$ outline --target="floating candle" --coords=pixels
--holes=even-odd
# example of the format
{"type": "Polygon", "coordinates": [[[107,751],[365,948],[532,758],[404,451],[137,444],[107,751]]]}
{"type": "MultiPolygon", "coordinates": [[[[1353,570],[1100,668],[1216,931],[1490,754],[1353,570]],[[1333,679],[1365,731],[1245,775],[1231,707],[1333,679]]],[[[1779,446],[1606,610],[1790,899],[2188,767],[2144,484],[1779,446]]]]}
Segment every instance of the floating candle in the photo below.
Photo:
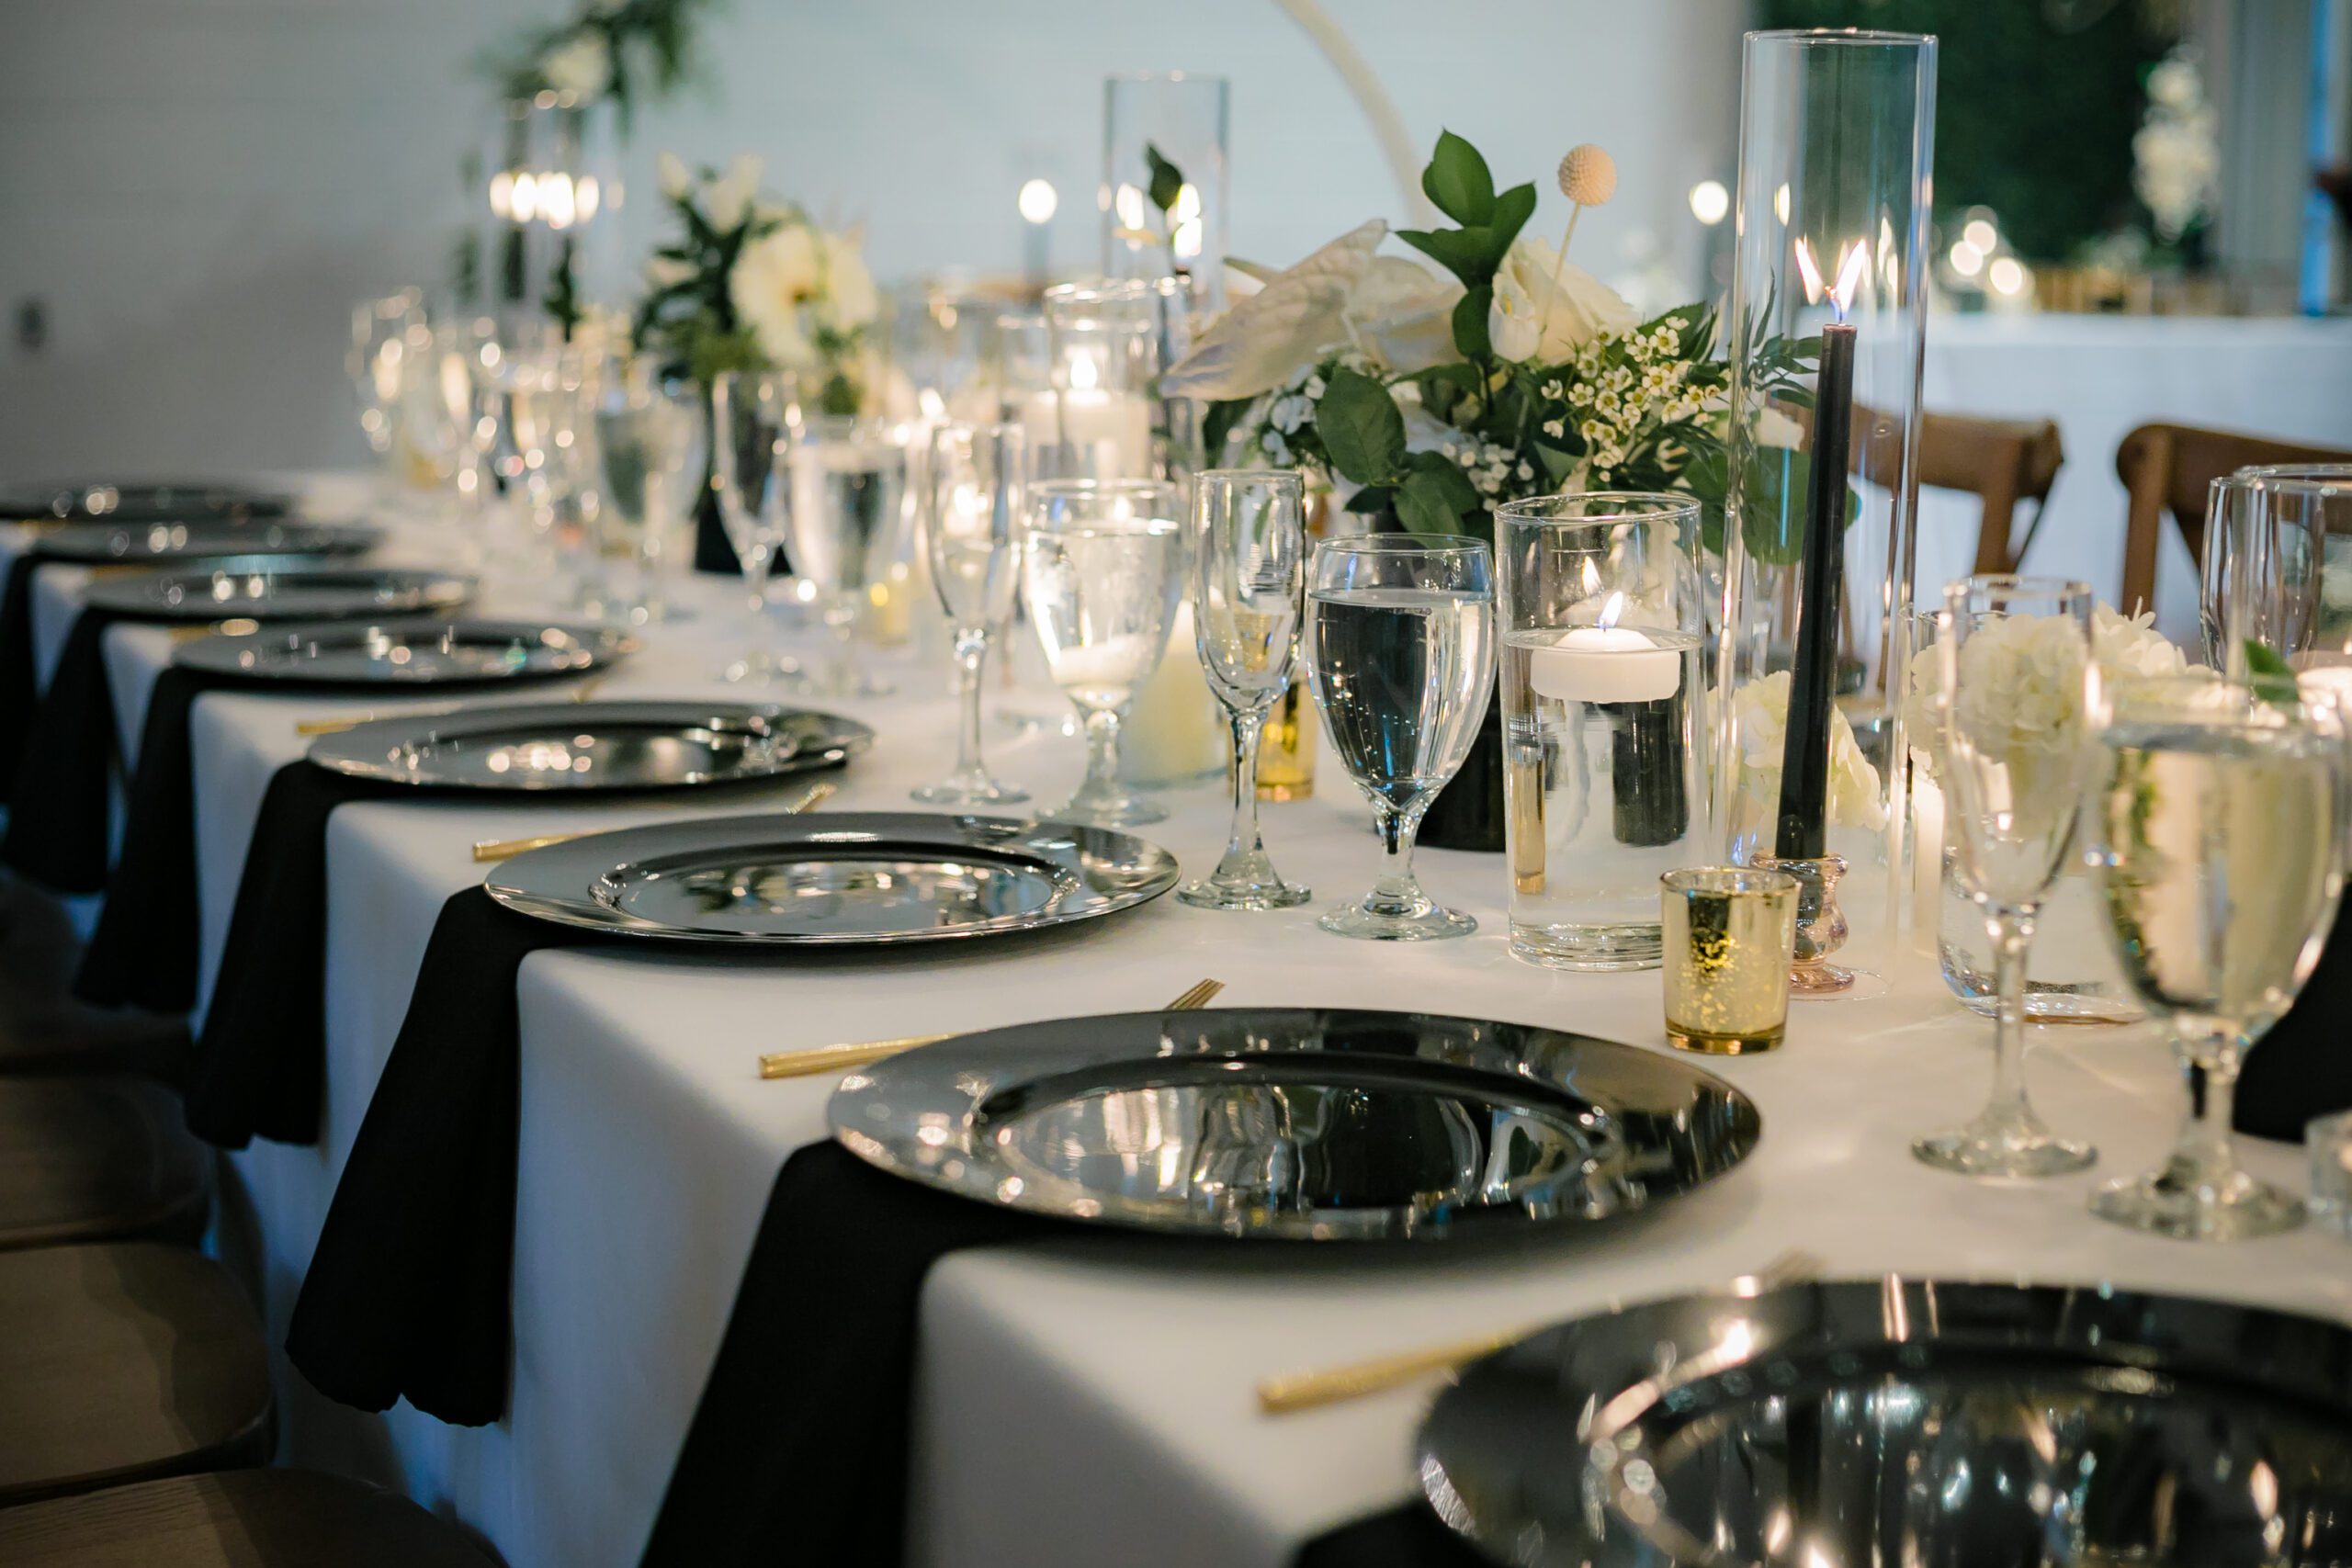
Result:
{"type": "Polygon", "coordinates": [[[1559,700],[1596,704],[1616,704],[1659,701],[1676,694],[1681,681],[1679,655],[1637,629],[1617,626],[1625,604],[1623,592],[1611,592],[1595,625],[1568,628],[1553,644],[1531,649],[1529,682],[1538,694],[1559,700]]]}

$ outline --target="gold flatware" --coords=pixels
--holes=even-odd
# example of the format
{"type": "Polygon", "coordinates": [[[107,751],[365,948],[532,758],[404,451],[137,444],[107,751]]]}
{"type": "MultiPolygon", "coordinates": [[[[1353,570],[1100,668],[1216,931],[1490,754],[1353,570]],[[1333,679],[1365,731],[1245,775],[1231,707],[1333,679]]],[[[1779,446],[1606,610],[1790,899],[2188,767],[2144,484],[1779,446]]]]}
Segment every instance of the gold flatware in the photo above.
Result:
{"type": "MultiPolygon", "coordinates": [[[[387,715],[368,714],[298,721],[294,727],[298,735],[311,737],[341,733],[387,715]]],[[[597,674],[565,694],[565,700],[585,703],[605,681],[605,676],[597,674]]],[[[400,716],[428,717],[458,711],[455,706],[439,708],[403,710],[400,716]]]]}
{"type": "MultiPolygon", "coordinates": [[[[1402,1387],[1430,1376],[1453,1372],[1467,1362],[1504,1348],[1550,1325],[1543,1324],[1311,1371],[1273,1377],[1260,1381],[1255,1391],[1261,1414],[1279,1416],[1326,1406],[1402,1387]]],[[[1752,1294],[1821,1274],[1823,1265],[1817,1256],[1792,1248],[1776,1258],[1758,1274],[1742,1277],[1735,1285],[1736,1293],[1752,1294]]]]}
{"type": "MultiPolygon", "coordinates": [[[[472,859],[477,863],[500,862],[524,852],[615,829],[605,827],[587,830],[509,839],[478,840],[471,847],[472,859]]],[[[810,785],[792,802],[779,808],[786,814],[808,811],[837,792],[837,785],[828,781],[820,781],[810,785]]]]}
{"type": "MultiPolygon", "coordinates": [[[[908,1050],[954,1038],[951,1032],[826,1046],[809,1050],[770,1053],[760,1057],[760,1077],[779,1078],[834,1073],[860,1066],[908,1050]]],[[[1204,979],[1187,988],[1162,1010],[1169,1011],[1195,1010],[1204,1008],[1225,987],[1222,980],[1204,979]]]]}
{"type": "Polygon", "coordinates": [[[231,617],[219,622],[173,627],[169,635],[173,643],[188,643],[214,636],[244,637],[254,635],[260,628],[257,621],[248,617],[231,617]]]}

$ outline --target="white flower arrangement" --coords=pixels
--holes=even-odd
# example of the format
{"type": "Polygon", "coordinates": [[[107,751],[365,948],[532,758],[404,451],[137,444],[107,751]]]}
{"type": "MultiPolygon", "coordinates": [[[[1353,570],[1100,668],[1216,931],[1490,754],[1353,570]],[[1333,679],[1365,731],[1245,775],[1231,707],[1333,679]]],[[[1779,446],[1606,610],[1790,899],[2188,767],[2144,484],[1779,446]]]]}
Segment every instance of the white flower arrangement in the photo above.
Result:
{"type": "MultiPolygon", "coordinates": [[[[1738,687],[1733,699],[1733,722],[1737,740],[1737,789],[1750,815],[1758,808],[1768,817],[1777,808],[1786,739],[1787,710],[1792,675],[1782,670],[1738,687]]],[[[1833,705],[1830,741],[1830,773],[1825,819],[1828,825],[1877,831],[1887,824],[1886,804],[1879,773],[1861,750],[1844,712],[1833,705]]]]}
{"type": "Polygon", "coordinates": [[[2175,50],[2150,71],[2146,85],[2148,107],[2132,141],[2134,190],[2149,211],[2158,241],[2175,244],[2209,214],[2217,191],[2221,162],[2217,113],[2207,98],[2195,51],[2185,45],[2175,50]]]}
{"type": "MultiPolygon", "coordinates": [[[[1962,646],[1962,724],[1979,750],[1993,756],[2019,757],[2073,741],[2082,734],[2081,639],[2074,626],[2056,616],[2011,615],[1980,626],[1962,646]]],[[[2101,604],[2095,607],[2089,656],[2102,681],[2170,676],[2202,671],[2153,627],[2153,613],[2127,616],[2101,604]]],[[[1914,654],[1907,675],[1905,719],[1910,747],[1934,773],[1943,750],[1943,716],[1938,649],[1931,647],[1914,654]]]]}

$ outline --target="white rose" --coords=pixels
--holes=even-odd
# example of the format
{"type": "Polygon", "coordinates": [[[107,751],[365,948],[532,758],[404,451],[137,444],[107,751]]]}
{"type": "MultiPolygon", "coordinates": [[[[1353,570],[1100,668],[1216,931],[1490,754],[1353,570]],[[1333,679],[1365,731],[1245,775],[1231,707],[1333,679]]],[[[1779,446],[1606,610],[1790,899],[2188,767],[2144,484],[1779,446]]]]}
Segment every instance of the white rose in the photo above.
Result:
{"type": "MultiPolygon", "coordinates": [[[[1792,674],[1784,670],[1738,687],[1734,702],[1734,720],[1738,738],[1740,792],[1769,808],[1777,805],[1786,738],[1786,718],[1792,674]]],[[[1830,777],[1826,807],[1826,823],[1874,831],[1885,826],[1886,813],[1879,774],[1861,751],[1843,710],[1832,706],[1830,777]]]]}
{"type": "Polygon", "coordinates": [[[550,51],[540,62],[540,71],[548,86],[559,94],[567,94],[584,103],[599,97],[610,85],[612,62],[608,44],[603,32],[591,29],[579,32],[569,41],[550,51]]]}
{"type": "Polygon", "coordinates": [[[879,313],[879,294],[854,238],[826,232],[821,241],[828,311],[834,326],[846,333],[872,322],[879,313]]]}
{"type": "Polygon", "coordinates": [[[706,191],[704,211],[711,225],[723,232],[739,227],[752,217],[763,171],[763,160],[754,154],[740,153],[730,163],[725,175],[711,183],[706,191]]]}
{"type": "Polygon", "coordinates": [[[657,184],[660,193],[665,199],[674,203],[687,197],[693,189],[694,176],[689,167],[680,156],[665,149],[656,155],[657,184]]]}
{"type": "Polygon", "coordinates": [[[802,308],[816,297],[823,281],[824,265],[818,238],[805,225],[787,225],[744,245],[728,279],[730,298],[740,320],[752,330],[763,352],[778,369],[803,369],[814,367],[817,358],[803,324],[802,308]]]}
{"type": "Polygon", "coordinates": [[[1552,362],[1565,360],[1588,341],[1601,334],[1624,332],[1638,323],[1633,306],[1603,283],[1576,265],[1559,264],[1557,251],[1542,240],[1522,237],[1513,243],[1495,275],[1488,322],[1489,339],[1497,354],[1509,360],[1552,362]]]}

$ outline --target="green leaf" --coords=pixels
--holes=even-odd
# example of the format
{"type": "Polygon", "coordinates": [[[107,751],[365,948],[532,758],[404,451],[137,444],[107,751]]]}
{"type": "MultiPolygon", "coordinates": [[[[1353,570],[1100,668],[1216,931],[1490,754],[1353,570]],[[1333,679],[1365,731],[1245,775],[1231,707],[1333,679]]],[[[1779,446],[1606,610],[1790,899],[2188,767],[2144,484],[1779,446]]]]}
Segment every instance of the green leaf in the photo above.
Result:
{"type": "Polygon", "coordinates": [[[2245,638],[2242,645],[2246,669],[2246,682],[2260,701],[2275,706],[2293,706],[2301,700],[2295,670],[2284,657],[2257,638],[2245,638]]]}
{"type": "Polygon", "coordinates": [[[1337,472],[1358,484],[1381,484],[1390,482],[1404,457],[1406,439],[1402,416],[1386,388],[1379,380],[1341,366],[1330,373],[1325,392],[1317,404],[1316,426],[1337,472]]]}
{"type": "Polygon", "coordinates": [[[1423,451],[1412,454],[1410,464],[1413,474],[1435,485],[1437,491],[1456,514],[1483,510],[1485,500],[1456,461],[1437,451],[1423,451]]]}
{"type": "Polygon", "coordinates": [[[1345,503],[1344,510],[1356,514],[1380,514],[1391,510],[1395,496],[1395,487],[1385,485],[1363,486],[1345,503]]]}
{"type": "Polygon", "coordinates": [[[1444,214],[1465,227],[1487,223],[1496,204],[1492,175],[1483,156],[1466,141],[1449,131],[1442,131],[1421,179],[1424,192],[1444,214]]]}
{"type": "Polygon", "coordinates": [[[1531,183],[1507,190],[1498,197],[1487,224],[1490,236],[1488,243],[1493,265],[1499,266],[1502,258],[1535,209],[1537,197],[1535,186],[1531,183]]]}
{"type": "Polygon", "coordinates": [[[1153,206],[1164,215],[1170,212],[1180,198],[1184,180],[1180,169],[1161,154],[1153,143],[1147,142],[1144,150],[1149,172],[1147,194],[1153,206]]]}
{"type": "Polygon", "coordinates": [[[1212,467],[1221,460],[1231,434],[1252,403],[1252,399],[1216,400],[1209,404],[1203,420],[1203,449],[1212,467]]]}
{"type": "Polygon", "coordinates": [[[1397,230],[1396,237],[1445,266],[1469,288],[1490,283],[1496,264],[1487,230],[1476,226],[1456,230],[1425,231],[1397,230]]]}
{"type": "Polygon", "coordinates": [[[1750,457],[1748,481],[1743,492],[1742,534],[1749,556],[1758,563],[1786,567],[1801,560],[1804,525],[1802,500],[1806,491],[1810,463],[1806,453],[1791,448],[1758,447],[1750,457]]]}
{"type": "Polygon", "coordinates": [[[1487,324],[1492,295],[1491,286],[1483,285],[1469,289],[1453,308],[1451,320],[1453,339],[1457,350],[1466,360],[1484,358],[1492,353],[1487,324]]]}
{"type": "Polygon", "coordinates": [[[1398,520],[1408,532],[1426,535],[1445,535],[1462,532],[1461,513],[1452,503],[1442,481],[1427,470],[1418,469],[1408,475],[1397,491],[1396,510],[1398,520]]]}

